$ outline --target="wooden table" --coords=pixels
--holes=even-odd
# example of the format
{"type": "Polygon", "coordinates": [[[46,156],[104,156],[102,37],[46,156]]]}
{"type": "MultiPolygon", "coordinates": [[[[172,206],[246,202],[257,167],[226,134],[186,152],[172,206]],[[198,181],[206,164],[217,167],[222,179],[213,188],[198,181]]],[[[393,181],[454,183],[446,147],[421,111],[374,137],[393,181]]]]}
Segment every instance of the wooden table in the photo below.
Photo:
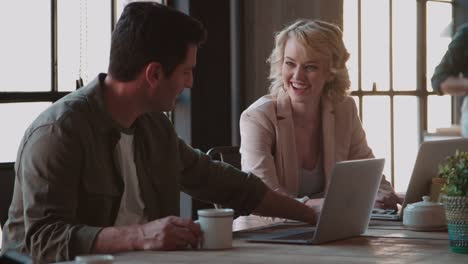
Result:
{"type": "MultiPolygon", "coordinates": [[[[468,255],[452,253],[449,247],[448,236],[446,232],[416,232],[405,230],[401,223],[382,221],[373,221],[368,231],[362,236],[319,245],[296,245],[278,244],[250,243],[243,240],[247,236],[264,231],[257,229],[236,232],[232,249],[215,251],[199,250],[188,250],[163,252],[155,251],[122,253],[115,255],[116,259],[115,263],[243,263],[284,263],[288,264],[297,263],[442,263],[446,264],[457,263],[468,263],[468,255]]],[[[289,227],[274,225],[269,227],[273,229],[296,228],[301,225],[293,224],[289,227]]]]}

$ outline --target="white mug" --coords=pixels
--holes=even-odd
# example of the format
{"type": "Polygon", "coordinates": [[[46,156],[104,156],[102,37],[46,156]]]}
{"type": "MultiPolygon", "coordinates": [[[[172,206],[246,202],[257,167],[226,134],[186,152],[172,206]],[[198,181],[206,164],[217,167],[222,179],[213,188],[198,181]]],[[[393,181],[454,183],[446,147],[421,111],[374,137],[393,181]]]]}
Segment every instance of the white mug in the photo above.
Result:
{"type": "Polygon", "coordinates": [[[75,263],[82,264],[109,264],[113,263],[114,258],[112,255],[102,254],[96,254],[94,255],[86,255],[76,256],[75,259],[75,263]]]}
{"type": "Polygon", "coordinates": [[[201,229],[203,233],[202,240],[199,248],[206,249],[225,249],[232,248],[232,233],[233,213],[233,209],[203,209],[197,211],[199,220],[195,221],[200,224],[201,229]]]}

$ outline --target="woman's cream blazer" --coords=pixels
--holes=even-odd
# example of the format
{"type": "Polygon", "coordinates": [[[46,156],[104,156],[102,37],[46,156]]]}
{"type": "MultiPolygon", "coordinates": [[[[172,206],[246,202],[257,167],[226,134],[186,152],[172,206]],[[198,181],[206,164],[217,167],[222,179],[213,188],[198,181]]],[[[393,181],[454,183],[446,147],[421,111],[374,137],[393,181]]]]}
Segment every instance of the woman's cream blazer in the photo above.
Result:
{"type": "MultiPolygon", "coordinates": [[[[272,189],[293,197],[297,197],[299,188],[299,167],[296,149],[296,143],[290,98],[286,92],[281,91],[276,95],[267,95],[260,98],[242,113],[240,121],[241,145],[240,150],[242,157],[242,170],[252,172],[259,177],[272,189]]],[[[334,164],[340,161],[370,158],[374,157],[372,150],[368,146],[365,133],[359,119],[355,102],[351,97],[346,97],[342,103],[334,104],[323,96],[321,103],[322,110],[323,148],[322,152],[324,173],[326,186],[328,186],[334,164]]],[[[389,191],[393,189],[383,175],[380,189],[389,191]]]]}

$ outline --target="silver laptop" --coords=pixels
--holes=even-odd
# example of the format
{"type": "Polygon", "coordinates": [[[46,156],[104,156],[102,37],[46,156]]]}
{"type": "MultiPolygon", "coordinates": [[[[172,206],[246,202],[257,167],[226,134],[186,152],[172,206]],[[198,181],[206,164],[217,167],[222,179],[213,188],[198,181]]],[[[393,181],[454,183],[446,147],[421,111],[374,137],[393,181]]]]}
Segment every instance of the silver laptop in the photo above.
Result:
{"type": "Polygon", "coordinates": [[[316,227],[293,229],[295,230],[278,231],[265,234],[255,235],[247,238],[247,241],[254,242],[284,243],[301,244],[317,244],[362,235],[366,230],[370,219],[370,215],[381,179],[385,159],[366,159],[341,162],[336,163],[332,174],[330,183],[316,227]]]}
{"type": "Polygon", "coordinates": [[[459,150],[468,151],[468,139],[453,139],[449,140],[443,140],[423,142],[420,146],[413,170],[411,178],[406,192],[405,199],[399,212],[392,210],[373,209],[371,216],[371,219],[393,220],[401,220],[403,216],[403,209],[409,204],[421,201],[423,195],[429,195],[432,178],[438,175],[438,168],[440,163],[444,162],[446,157],[454,154],[457,149],[459,150]]]}

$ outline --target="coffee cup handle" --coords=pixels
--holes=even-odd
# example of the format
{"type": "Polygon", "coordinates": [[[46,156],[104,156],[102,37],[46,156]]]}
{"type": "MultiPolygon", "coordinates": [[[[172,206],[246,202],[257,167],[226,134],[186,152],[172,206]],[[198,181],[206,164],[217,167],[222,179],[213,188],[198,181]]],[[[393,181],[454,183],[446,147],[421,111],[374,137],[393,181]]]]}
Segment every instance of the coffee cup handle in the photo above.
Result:
{"type": "MultiPolygon", "coordinates": [[[[200,240],[199,241],[198,248],[203,248],[204,242],[203,235],[202,235],[200,240]]],[[[192,221],[195,223],[199,225],[200,225],[200,221],[198,220],[194,220],[196,221],[192,221]]],[[[203,233],[203,230],[202,231],[203,233]]]]}

